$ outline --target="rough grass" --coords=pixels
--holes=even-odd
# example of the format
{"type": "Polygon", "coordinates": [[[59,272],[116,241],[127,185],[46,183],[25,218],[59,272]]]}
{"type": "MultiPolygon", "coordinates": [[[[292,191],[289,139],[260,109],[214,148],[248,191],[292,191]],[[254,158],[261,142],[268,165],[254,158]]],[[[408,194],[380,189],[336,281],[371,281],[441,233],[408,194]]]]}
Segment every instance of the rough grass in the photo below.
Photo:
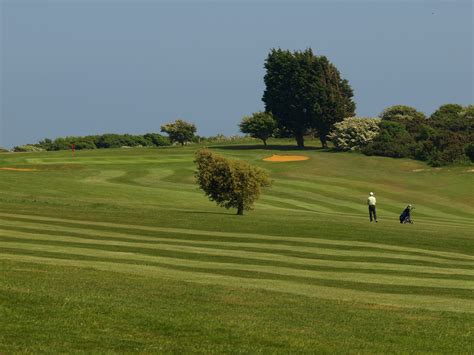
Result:
{"type": "Polygon", "coordinates": [[[274,183],[252,211],[241,218],[212,204],[193,184],[193,155],[196,147],[153,149],[78,151],[74,159],[66,152],[6,154],[0,157],[0,353],[7,352],[267,352],[422,352],[473,353],[474,304],[473,175],[466,166],[432,169],[419,162],[330,152],[313,147],[303,152],[310,160],[277,164],[261,161],[275,152],[293,155],[295,151],[277,141],[266,150],[258,146],[217,146],[212,149],[230,157],[244,159],[269,171],[274,183]],[[369,224],[365,203],[368,191],[377,192],[379,224],[369,224]],[[415,203],[414,225],[399,225],[398,216],[407,203],[415,203]],[[5,170],[1,168],[31,169],[35,171],[5,170]]]}

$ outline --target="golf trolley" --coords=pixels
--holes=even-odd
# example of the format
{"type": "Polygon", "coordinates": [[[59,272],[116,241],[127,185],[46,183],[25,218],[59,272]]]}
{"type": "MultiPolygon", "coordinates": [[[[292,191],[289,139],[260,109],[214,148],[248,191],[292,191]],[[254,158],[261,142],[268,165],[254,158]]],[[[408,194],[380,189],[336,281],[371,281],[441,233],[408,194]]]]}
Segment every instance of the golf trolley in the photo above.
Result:
{"type": "Polygon", "coordinates": [[[415,209],[414,206],[410,205],[408,205],[403,211],[399,218],[401,224],[413,224],[413,222],[411,218],[411,212],[415,209]]]}

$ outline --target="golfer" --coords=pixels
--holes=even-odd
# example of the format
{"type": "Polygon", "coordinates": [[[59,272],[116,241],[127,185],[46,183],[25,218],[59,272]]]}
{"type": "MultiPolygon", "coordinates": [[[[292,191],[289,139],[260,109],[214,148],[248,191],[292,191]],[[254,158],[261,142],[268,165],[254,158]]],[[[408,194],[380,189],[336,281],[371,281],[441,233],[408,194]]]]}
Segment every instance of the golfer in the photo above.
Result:
{"type": "Polygon", "coordinates": [[[377,224],[376,209],[376,199],[373,192],[370,192],[369,195],[367,202],[369,210],[369,215],[370,221],[371,223],[374,219],[377,224]]]}

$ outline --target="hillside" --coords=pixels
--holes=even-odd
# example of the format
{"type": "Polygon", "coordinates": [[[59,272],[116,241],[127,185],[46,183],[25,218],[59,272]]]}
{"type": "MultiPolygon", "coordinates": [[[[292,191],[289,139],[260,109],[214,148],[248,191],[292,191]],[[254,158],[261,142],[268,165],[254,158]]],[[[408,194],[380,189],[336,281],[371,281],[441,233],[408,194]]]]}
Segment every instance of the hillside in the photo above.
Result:
{"type": "Polygon", "coordinates": [[[244,159],[267,170],[274,182],[252,211],[241,217],[210,202],[193,182],[195,145],[182,148],[93,150],[76,152],[75,158],[68,152],[0,154],[0,243],[1,297],[0,352],[29,351],[140,351],[212,352],[233,351],[364,351],[383,352],[417,351],[472,352],[472,325],[474,321],[474,211],[473,168],[467,166],[432,168],[421,162],[325,151],[316,147],[300,152],[283,145],[273,145],[269,151],[257,146],[212,146],[214,151],[232,158],[244,159]],[[377,193],[379,224],[368,222],[366,199],[369,191],[377,193]],[[416,206],[413,225],[400,225],[398,215],[409,202],[416,206]],[[262,161],[273,154],[308,156],[309,160],[279,163],[262,161]]]}

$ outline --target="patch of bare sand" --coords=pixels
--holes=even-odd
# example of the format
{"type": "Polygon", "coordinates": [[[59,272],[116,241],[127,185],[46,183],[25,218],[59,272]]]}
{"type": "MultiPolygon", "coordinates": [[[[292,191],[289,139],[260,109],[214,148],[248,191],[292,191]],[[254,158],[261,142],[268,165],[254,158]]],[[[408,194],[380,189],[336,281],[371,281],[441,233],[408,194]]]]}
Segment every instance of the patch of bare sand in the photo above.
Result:
{"type": "Polygon", "coordinates": [[[307,160],[310,158],[306,156],[296,155],[271,155],[273,156],[262,159],[265,161],[274,162],[285,162],[302,161],[307,160]]]}
{"type": "Polygon", "coordinates": [[[11,171],[28,172],[37,171],[37,169],[21,168],[14,168],[2,167],[4,168],[0,168],[0,170],[11,171]]]}

